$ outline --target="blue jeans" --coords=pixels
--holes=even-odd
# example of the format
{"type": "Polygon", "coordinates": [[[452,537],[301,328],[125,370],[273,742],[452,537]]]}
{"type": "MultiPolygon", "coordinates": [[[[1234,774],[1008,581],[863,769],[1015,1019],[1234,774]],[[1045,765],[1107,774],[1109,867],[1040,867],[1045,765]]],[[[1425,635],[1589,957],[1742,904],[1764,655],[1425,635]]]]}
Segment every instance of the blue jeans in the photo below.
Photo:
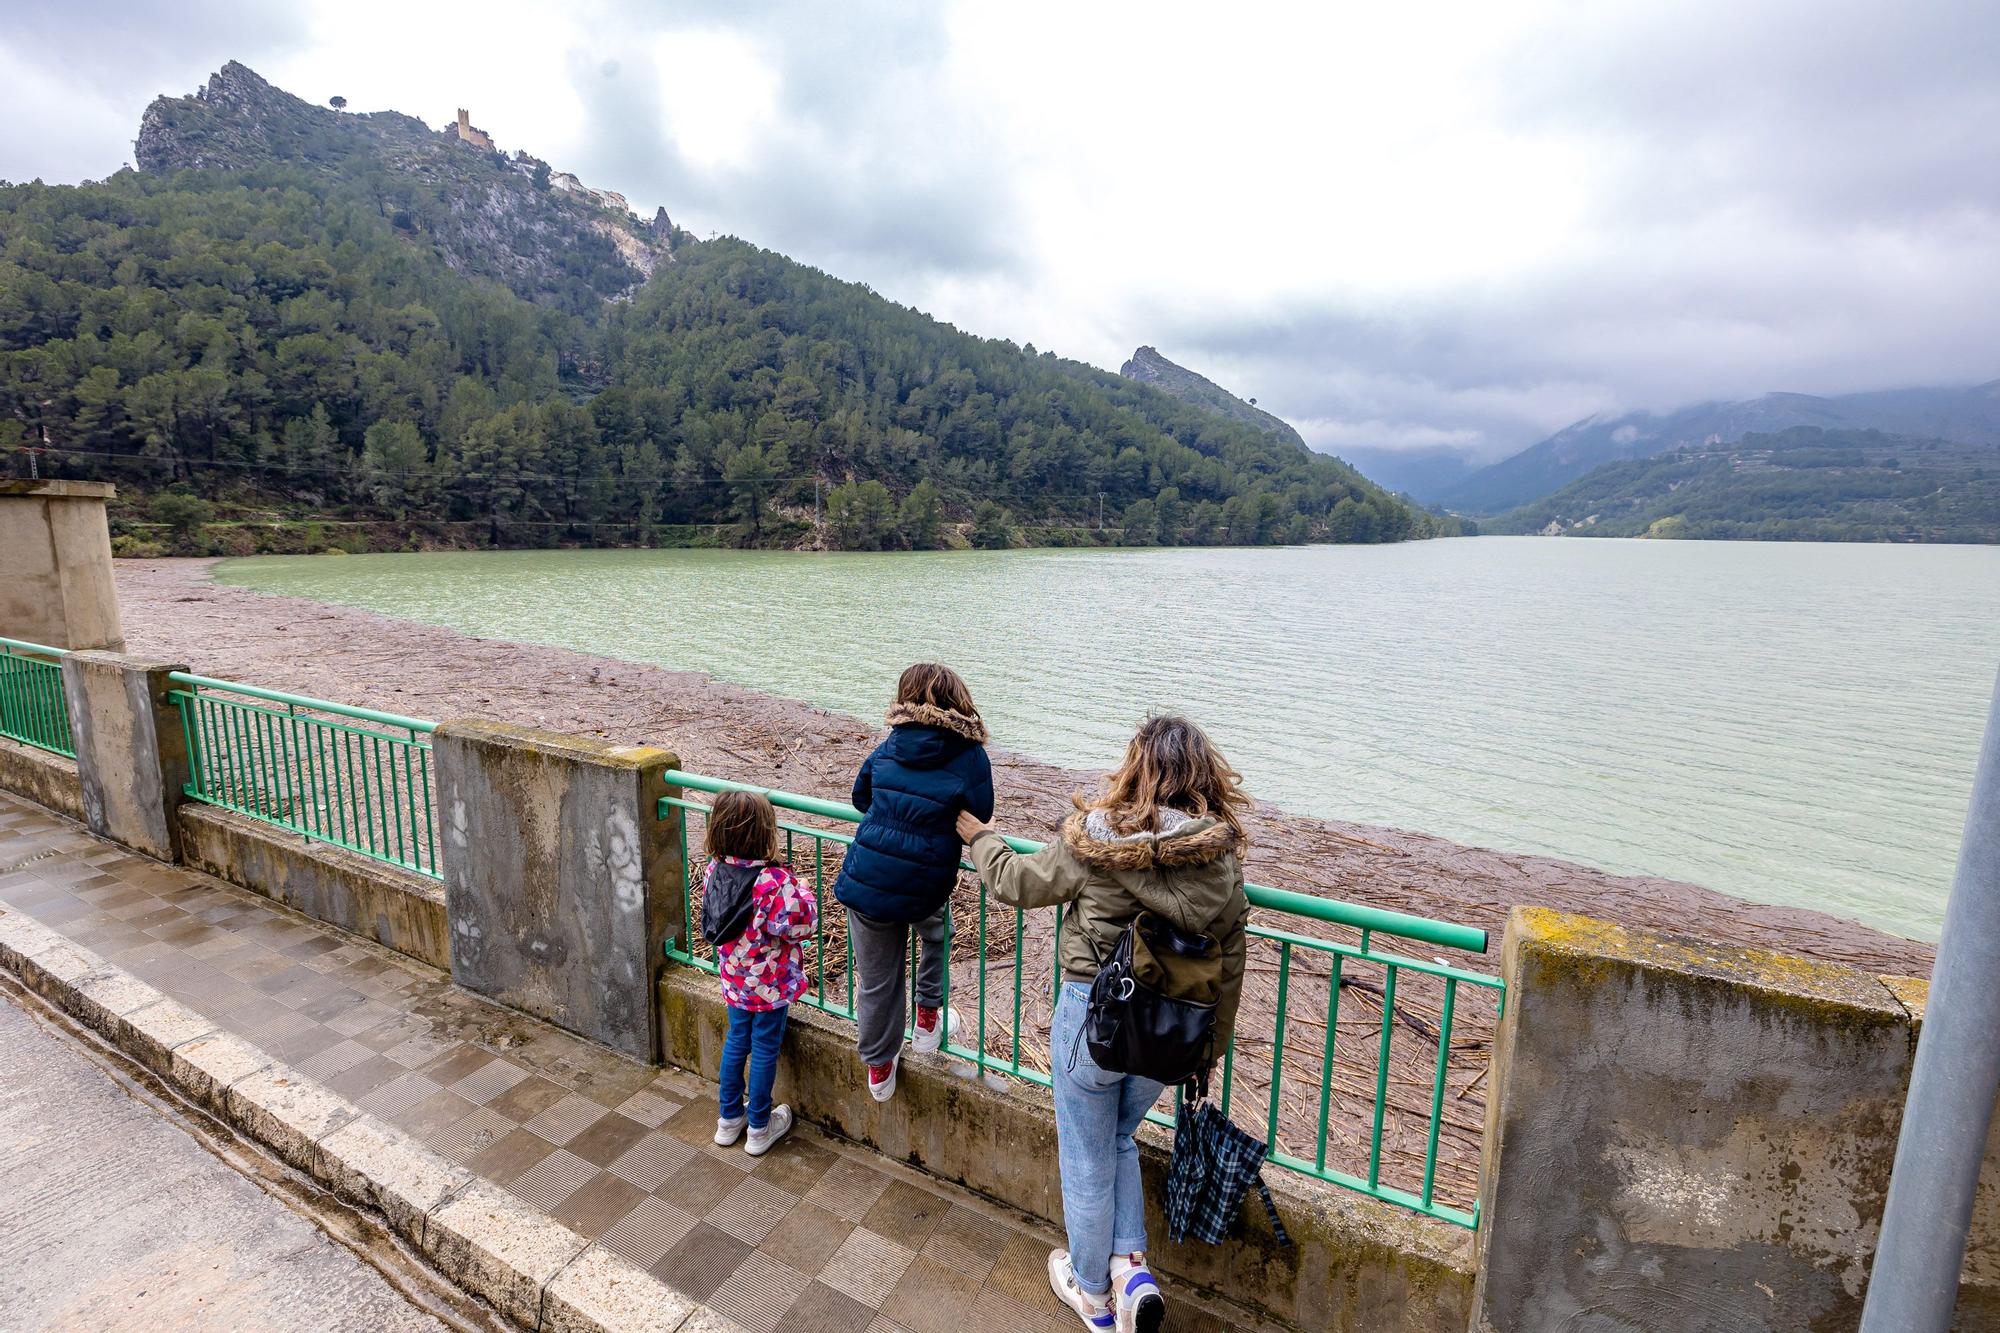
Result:
{"type": "Polygon", "coordinates": [[[746,1114],[745,1068],[748,1064],[747,1112],[749,1128],[762,1130],[769,1122],[777,1061],[788,1016],[788,1006],[759,1012],[728,1006],[728,1028],[721,1055],[719,1110],[721,1118],[733,1120],[746,1114]]]}
{"type": "Polygon", "coordinates": [[[1084,983],[1064,982],[1056,1008],[1051,1037],[1051,1059],[1064,1216],[1072,1262],[1079,1287],[1098,1297],[1108,1293],[1110,1257],[1147,1249],[1144,1198],[1134,1132],[1166,1086],[1150,1079],[1108,1072],[1096,1065],[1080,1036],[1090,991],[1084,983]]]}

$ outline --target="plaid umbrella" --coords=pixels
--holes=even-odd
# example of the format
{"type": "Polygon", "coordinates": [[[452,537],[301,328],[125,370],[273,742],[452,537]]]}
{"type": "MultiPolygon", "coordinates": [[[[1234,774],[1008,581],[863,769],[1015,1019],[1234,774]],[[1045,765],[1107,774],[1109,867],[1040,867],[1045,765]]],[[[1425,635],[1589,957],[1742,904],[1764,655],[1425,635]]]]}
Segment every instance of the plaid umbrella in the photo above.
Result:
{"type": "Polygon", "coordinates": [[[1191,1236],[1210,1244],[1220,1243],[1236,1225],[1244,1196],[1253,1183],[1259,1192],[1280,1245],[1292,1245],[1260,1172],[1268,1147],[1235,1124],[1211,1101],[1204,1098],[1182,1106],[1176,1125],[1174,1146],[1166,1186],[1166,1216],[1171,1237],[1177,1244],[1191,1236]]]}

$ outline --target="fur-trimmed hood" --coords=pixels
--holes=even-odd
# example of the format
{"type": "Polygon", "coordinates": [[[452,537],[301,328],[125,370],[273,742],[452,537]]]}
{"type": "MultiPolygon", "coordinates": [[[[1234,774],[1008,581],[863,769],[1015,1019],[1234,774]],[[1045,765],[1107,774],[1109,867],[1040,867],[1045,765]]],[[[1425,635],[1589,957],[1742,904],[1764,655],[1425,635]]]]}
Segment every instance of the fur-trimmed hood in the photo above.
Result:
{"type": "Polygon", "coordinates": [[[1207,864],[1237,849],[1237,838],[1229,827],[1213,816],[1194,817],[1176,810],[1162,809],[1159,813],[1159,830],[1120,835],[1113,830],[1102,810],[1072,812],[1061,827],[1063,842],[1086,865],[1109,871],[1137,872],[1152,869],[1183,869],[1207,864]]]}
{"type": "Polygon", "coordinates": [[[956,734],[976,744],[985,744],[990,736],[982,719],[967,716],[956,711],[926,704],[911,703],[893,705],[885,718],[889,726],[917,725],[930,727],[956,734]]]}

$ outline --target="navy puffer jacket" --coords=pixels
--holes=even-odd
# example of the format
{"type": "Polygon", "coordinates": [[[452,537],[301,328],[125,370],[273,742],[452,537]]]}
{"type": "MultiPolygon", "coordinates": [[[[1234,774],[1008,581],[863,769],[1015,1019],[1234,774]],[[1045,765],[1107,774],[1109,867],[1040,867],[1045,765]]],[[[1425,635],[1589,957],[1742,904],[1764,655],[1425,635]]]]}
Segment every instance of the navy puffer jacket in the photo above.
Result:
{"type": "Polygon", "coordinates": [[[862,764],[853,788],[852,803],[865,813],[843,863],[835,888],[836,898],[851,910],[878,921],[912,923],[928,919],[944,905],[955,882],[962,852],[954,821],[961,808],[990,821],[994,806],[991,770],[983,745],[988,733],[980,720],[930,705],[898,705],[887,715],[893,731],[862,764]]]}

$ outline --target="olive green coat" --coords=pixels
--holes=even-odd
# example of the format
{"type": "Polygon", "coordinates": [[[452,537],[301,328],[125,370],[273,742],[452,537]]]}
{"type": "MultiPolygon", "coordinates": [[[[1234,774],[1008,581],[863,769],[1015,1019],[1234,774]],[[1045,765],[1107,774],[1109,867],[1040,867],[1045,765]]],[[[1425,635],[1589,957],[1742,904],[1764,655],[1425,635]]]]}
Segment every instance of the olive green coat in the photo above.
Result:
{"type": "Polygon", "coordinates": [[[1161,831],[1118,836],[1099,812],[1075,812],[1064,822],[1061,838],[1033,855],[1017,854],[997,833],[983,833],[972,843],[971,856],[996,902],[1025,909],[1070,905],[1061,936],[1059,962],[1066,980],[1090,983],[1128,925],[1143,908],[1185,930],[1214,936],[1220,944],[1222,969],[1216,1031],[1218,1049],[1225,1048],[1233,1033],[1243,980],[1248,906],[1235,834],[1212,816],[1194,819],[1174,811],[1162,811],[1161,831]]]}

